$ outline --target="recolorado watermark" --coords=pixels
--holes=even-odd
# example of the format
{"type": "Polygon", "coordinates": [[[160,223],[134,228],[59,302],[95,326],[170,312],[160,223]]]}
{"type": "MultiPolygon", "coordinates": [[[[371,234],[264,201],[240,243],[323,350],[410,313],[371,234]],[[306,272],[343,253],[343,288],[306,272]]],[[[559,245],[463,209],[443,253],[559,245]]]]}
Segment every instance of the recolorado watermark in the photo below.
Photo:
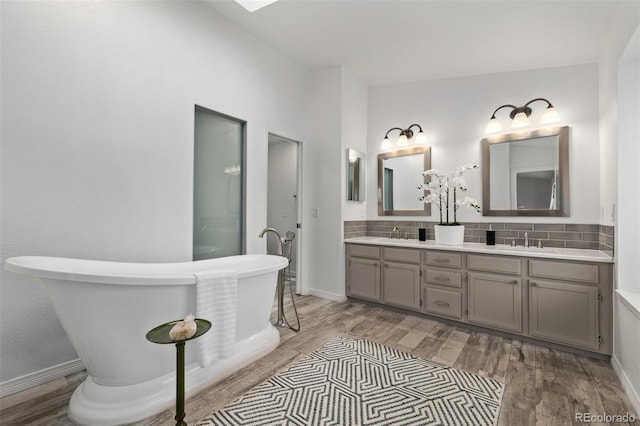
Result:
{"type": "Polygon", "coordinates": [[[633,414],[626,413],[622,414],[595,414],[586,412],[588,413],[575,413],[575,422],[586,423],[634,423],[638,418],[633,414]]]}

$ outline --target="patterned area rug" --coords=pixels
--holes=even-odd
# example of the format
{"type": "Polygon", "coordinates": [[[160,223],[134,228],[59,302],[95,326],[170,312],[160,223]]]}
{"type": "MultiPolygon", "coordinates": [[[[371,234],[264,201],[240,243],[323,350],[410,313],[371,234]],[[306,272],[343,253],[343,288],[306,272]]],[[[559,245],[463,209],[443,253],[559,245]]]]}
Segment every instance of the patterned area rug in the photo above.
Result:
{"type": "Polygon", "coordinates": [[[496,425],[505,384],[498,381],[430,362],[379,344],[347,335],[342,335],[331,340],[305,358],[296,362],[288,369],[254,388],[236,401],[199,422],[197,426],[226,425],[394,425],[496,425]]]}

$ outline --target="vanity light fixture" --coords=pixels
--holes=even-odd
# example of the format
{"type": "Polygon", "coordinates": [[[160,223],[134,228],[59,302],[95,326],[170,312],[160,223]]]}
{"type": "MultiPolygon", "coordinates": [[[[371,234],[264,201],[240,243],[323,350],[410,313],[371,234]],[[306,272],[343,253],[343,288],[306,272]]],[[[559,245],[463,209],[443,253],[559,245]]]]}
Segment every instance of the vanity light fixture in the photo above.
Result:
{"type": "Polygon", "coordinates": [[[427,139],[420,125],[416,124],[411,124],[408,128],[404,129],[398,127],[394,127],[388,130],[386,133],[380,148],[382,150],[388,150],[392,148],[393,144],[389,138],[389,133],[395,130],[399,130],[400,134],[396,144],[399,148],[407,147],[412,139],[414,135],[413,127],[418,127],[419,131],[415,136],[415,140],[413,140],[413,145],[418,146],[425,146],[427,142],[427,139]]]}
{"type": "Polygon", "coordinates": [[[560,115],[550,102],[544,98],[535,98],[526,103],[524,106],[519,107],[510,104],[506,104],[499,107],[494,111],[486,128],[485,133],[487,134],[499,132],[503,129],[502,126],[495,116],[498,111],[503,108],[511,108],[510,117],[512,120],[511,128],[521,128],[529,125],[529,117],[532,113],[532,109],[528,106],[537,101],[543,101],[547,103],[547,106],[539,121],[540,124],[550,124],[560,121],[560,115]]]}

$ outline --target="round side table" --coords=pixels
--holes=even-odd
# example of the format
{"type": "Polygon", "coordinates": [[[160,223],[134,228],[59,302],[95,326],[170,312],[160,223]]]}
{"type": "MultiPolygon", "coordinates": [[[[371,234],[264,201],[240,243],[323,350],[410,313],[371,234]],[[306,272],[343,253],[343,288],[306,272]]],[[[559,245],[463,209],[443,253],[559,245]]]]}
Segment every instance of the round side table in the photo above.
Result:
{"type": "Polygon", "coordinates": [[[177,361],[176,365],[177,369],[176,382],[176,426],[189,426],[184,421],[185,413],[184,409],[185,383],[185,367],[184,363],[185,345],[185,341],[196,339],[209,331],[212,326],[211,322],[204,319],[196,318],[197,329],[195,334],[188,339],[182,340],[172,340],[169,336],[169,332],[174,325],[183,320],[176,320],[158,326],[147,332],[146,339],[152,343],[163,344],[175,344],[177,351],[177,361]]]}

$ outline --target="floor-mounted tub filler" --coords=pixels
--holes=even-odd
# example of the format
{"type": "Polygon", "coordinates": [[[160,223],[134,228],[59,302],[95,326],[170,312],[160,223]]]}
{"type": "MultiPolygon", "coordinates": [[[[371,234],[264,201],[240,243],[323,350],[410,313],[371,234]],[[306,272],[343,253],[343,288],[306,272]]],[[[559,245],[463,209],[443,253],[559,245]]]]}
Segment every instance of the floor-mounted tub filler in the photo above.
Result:
{"type": "Polygon", "coordinates": [[[9,258],[4,265],[7,270],[35,277],[44,283],[59,319],[88,372],[88,378],[74,391],[67,413],[72,420],[84,425],[112,425],[137,421],[172,407],[175,400],[175,351],[161,345],[150,344],[145,338],[146,332],[161,323],[180,318],[196,311],[196,274],[230,269],[237,273],[237,305],[235,341],[231,355],[201,368],[196,358],[195,346],[186,350],[186,397],[218,381],[272,351],[279,345],[279,333],[269,322],[279,270],[289,264],[285,257],[266,255],[244,255],[190,262],[158,264],[113,262],[33,256],[9,258]]]}

